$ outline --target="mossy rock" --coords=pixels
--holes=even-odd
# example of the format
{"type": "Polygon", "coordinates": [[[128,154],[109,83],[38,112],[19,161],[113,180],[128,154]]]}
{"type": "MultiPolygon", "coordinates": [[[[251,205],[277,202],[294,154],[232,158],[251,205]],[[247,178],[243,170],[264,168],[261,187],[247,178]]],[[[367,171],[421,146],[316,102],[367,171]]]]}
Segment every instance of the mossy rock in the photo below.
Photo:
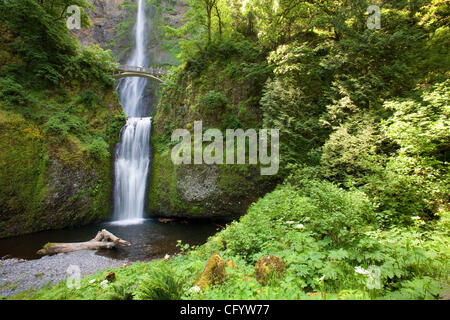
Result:
{"type": "Polygon", "coordinates": [[[221,283],[225,275],[225,263],[217,252],[209,258],[201,275],[196,284],[199,287],[203,290],[210,286],[216,284],[221,283]]]}
{"type": "Polygon", "coordinates": [[[261,285],[266,285],[270,280],[275,278],[279,278],[283,275],[285,267],[284,261],[280,258],[276,256],[272,255],[267,255],[262,258],[258,260],[255,266],[255,274],[258,281],[261,285]]]}
{"type": "Polygon", "coordinates": [[[181,165],[177,166],[172,163],[170,149],[163,149],[153,136],[154,148],[152,165],[148,191],[148,207],[150,216],[158,216],[186,218],[234,219],[244,214],[250,205],[268,192],[272,191],[278,180],[274,177],[261,176],[258,166],[252,165],[209,165],[205,164],[197,165],[181,165]]]}
{"type": "Polygon", "coordinates": [[[109,282],[114,282],[116,280],[116,276],[115,272],[111,271],[106,275],[105,280],[107,280],[109,282]]]}

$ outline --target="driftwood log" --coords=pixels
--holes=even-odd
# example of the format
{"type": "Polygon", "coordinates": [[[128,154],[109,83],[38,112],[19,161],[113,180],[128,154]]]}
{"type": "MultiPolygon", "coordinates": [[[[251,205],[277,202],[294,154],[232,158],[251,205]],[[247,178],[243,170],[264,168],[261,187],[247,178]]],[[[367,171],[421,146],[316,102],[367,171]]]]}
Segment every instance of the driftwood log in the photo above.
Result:
{"type": "Polygon", "coordinates": [[[107,249],[111,249],[118,245],[125,246],[129,246],[132,244],[129,242],[121,239],[117,237],[108,231],[104,229],[97,233],[94,239],[86,242],[70,243],[48,243],[41,249],[37,253],[41,255],[48,255],[60,253],[66,253],[81,250],[95,250],[104,248],[107,249]]]}

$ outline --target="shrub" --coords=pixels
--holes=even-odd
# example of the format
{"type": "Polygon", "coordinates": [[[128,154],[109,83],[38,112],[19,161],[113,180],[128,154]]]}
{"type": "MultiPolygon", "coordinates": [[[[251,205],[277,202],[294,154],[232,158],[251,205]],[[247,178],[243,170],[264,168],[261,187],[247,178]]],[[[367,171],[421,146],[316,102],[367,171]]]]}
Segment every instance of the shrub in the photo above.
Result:
{"type": "Polygon", "coordinates": [[[99,102],[99,97],[92,89],[88,89],[79,95],[76,101],[77,104],[83,104],[89,109],[99,102]]]}
{"type": "Polygon", "coordinates": [[[212,91],[210,91],[204,95],[200,98],[199,104],[202,111],[206,116],[211,116],[216,115],[224,111],[224,109],[228,103],[228,101],[226,97],[220,92],[212,91]]]}
{"type": "Polygon", "coordinates": [[[86,153],[90,156],[96,159],[101,160],[109,158],[110,154],[109,150],[109,146],[107,142],[101,137],[95,137],[92,142],[92,143],[86,146],[81,150],[86,153]]]}
{"type": "MultiPolygon", "coordinates": [[[[332,181],[344,183],[349,179],[359,182],[362,177],[383,170],[383,161],[386,158],[379,154],[381,145],[386,138],[380,131],[374,123],[364,121],[356,125],[357,128],[349,128],[349,125],[341,125],[332,133],[322,149],[321,164],[321,175],[326,178],[332,181]]],[[[350,123],[358,121],[354,117],[350,123]]]]}
{"type": "Polygon", "coordinates": [[[366,230],[370,229],[370,223],[374,222],[374,215],[371,203],[363,193],[358,191],[346,191],[328,182],[313,181],[299,189],[292,186],[284,186],[267,195],[251,207],[247,215],[242,218],[240,223],[233,223],[223,234],[228,247],[233,253],[244,257],[249,261],[255,261],[273,239],[278,239],[286,230],[286,221],[293,221],[297,225],[301,224],[315,239],[328,241],[335,247],[355,242],[366,230]]]}
{"type": "Polygon", "coordinates": [[[44,125],[44,133],[63,139],[70,133],[77,134],[83,134],[87,132],[87,128],[85,123],[80,117],[63,112],[62,113],[58,113],[51,117],[49,119],[44,125]]]}
{"type": "Polygon", "coordinates": [[[175,300],[180,299],[182,292],[182,285],[175,276],[173,271],[165,262],[160,264],[154,265],[150,272],[149,272],[143,276],[136,292],[136,298],[146,300],[175,300]]]}
{"type": "Polygon", "coordinates": [[[107,296],[108,299],[113,300],[133,300],[134,294],[132,288],[130,288],[130,284],[126,282],[120,282],[112,284],[111,289],[112,292],[107,296]]]}
{"type": "Polygon", "coordinates": [[[11,77],[5,78],[0,78],[0,99],[8,103],[13,107],[18,106],[24,106],[30,102],[28,95],[25,89],[11,77]]]}

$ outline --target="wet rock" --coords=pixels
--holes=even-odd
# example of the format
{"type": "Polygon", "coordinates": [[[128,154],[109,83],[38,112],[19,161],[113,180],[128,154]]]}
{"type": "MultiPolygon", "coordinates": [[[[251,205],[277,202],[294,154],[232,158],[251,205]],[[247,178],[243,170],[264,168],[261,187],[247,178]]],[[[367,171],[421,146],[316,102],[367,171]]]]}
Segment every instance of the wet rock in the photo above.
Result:
{"type": "Polygon", "coordinates": [[[225,264],[219,254],[215,253],[209,258],[201,275],[196,284],[200,289],[204,290],[206,287],[222,282],[225,274],[225,264]]]}
{"type": "Polygon", "coordinates": [[[255,274],[257,279],[260,284],[265,285],[268,281],[274,277],[281,277],[284,272],[285,266],[284,261],[280,258],[276,256],[272,255],[267,255],[262,258],[258,260],[255,266],[255,274]]]}

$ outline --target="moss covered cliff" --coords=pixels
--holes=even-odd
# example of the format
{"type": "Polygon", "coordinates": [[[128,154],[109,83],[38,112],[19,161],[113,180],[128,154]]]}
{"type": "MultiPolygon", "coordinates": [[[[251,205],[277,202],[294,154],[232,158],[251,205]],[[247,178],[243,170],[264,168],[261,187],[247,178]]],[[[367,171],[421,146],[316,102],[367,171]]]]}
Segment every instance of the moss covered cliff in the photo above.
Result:
{"type": "Polygon", "coordinates": [[[70,36],[63,20],[56,20],[50,8],[29,0],[21,0],[16,2],[0,4],[1,25],[0,56],[0,238],[49,229],[85,224],[107,218],[110,212],[112,177],[112,159],[113,149],[125,120],[114,86],[112,76],[113,60],[110,54],[97,47],[81,47],[75,39],[70,36]]]}
{"type": "Polygon", "coordinates": [[[151,215],[204,218],[230,218],[245,213],[249,205],[268,192],[272,190],[278,180],[276,176],[261,176],[259,166],[253,165],[174,165],[171,159],[171,150],[174,144],[171,140],[171,135],[174,129],[187,129],[193,134],[194,121],[203,120],[203,129],[213,128],[224,129],[257,129],[262,127],[262,116],[259,101],[263,85],[270,72],[263,53],[250,42],[235,43],[230,41],[221,41],[200,52],[191,60],[179,67],[169,76],[168,84],[163,90],[154,120],[152,140],[153,148],[153,158],[149,188],[149,211],[151,215]]]}

